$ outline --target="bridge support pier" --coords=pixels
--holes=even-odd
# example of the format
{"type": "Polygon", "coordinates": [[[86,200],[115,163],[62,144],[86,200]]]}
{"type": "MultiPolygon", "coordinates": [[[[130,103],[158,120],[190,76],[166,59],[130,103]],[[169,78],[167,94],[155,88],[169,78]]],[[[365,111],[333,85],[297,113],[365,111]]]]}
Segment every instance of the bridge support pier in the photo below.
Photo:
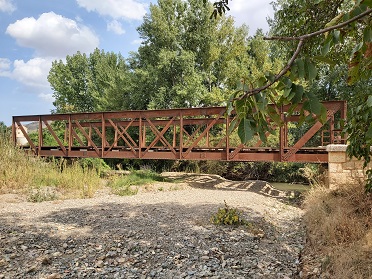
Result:
{"type": "MultiPolygon", "coordinates": [[[[366,177],[365,170],[367,169],[363,170],[363,162],[355,158],[350,159],[346,153],[347,145],[337,144],[332,144],[327,146],[328,156],[328,180],[330,189],[335,189],[341,186],[346,185],[356,185],[360,183],[365,181],[366,177]]],[[[372,163],[368,167],[370,170],[372,167],[372,163]]]]}

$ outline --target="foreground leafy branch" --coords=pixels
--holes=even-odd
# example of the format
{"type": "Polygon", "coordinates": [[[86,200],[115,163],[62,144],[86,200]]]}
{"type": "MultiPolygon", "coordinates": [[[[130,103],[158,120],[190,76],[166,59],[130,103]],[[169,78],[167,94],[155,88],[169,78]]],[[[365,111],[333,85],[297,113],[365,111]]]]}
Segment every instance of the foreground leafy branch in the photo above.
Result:
{"type": "Polygon", "coordinates": [[[313,37],[330,32],[331,31],[342,28],[372,13],[372,9],[368,9],[359,15],[352,18],[342,23],[329,27],[323,29],[312,33],[303,35],[298,37],[286,37],[278,36],[268,37],[264,37],[264,40],[270,40],[287,41],[298,40],[299,42],[296,49],[291,58],[287,64],[280,72],[280,73],[275,76],[274,80],[265,85],[261,87],[250,90],[246,92],[241,96],[237,99],[241,100],[242,99],[261,92],[261,91],[265,90],[270,87],[274,84],[290,70],[293,64],[299,55],[306,40],[313,37]]]}
{"type": "MultiPolygon", "coordinates": [[[[261,140],[265,140],[267,131],[272,132],[268,119],[278,126],[282,125],[282,120],[277,116],[282,105],[291,105],[289,114],[295,111],[298,104],[302,103],[301,110],[296,112],[300,114],[300,123],[314,121],[314,116],[324,124],[327,119],[326,111],[315,94],[304,89],[318,77],[318,61],[328,63],[331,67],[337,64],[326,55],[333,46],[356,43],[349,56],[350,60],[348,62],[340,60],[345,63],[348,69],[347,85],[352,85],[363,80],[371,87],[372,51],[372,29],[371,25],[372,1],[368,0],[355,1],[354,6],[346,13],[339,12],[337,16],[330,20],[325,26],[319,30],[299,36],[275,36],[262,39],[270,41],[298,41],[297,47],[286,65],[276,74],[269,73],[255,82],[243,78],[239,84],[238,89],[230,98],[228,105],[228,112],[236,111],[237,119],[232,123],[230,132],[237,127],[239,136],[242,142],[247,143],[254,135],[259,135],[261,140]],[[324,34],[325,36],[320,55],[314,56],[315,49],[310,49],[310,53],[300,54],[308,40],[324,34]],[[274,108],[269,106],[270,103],[275,104],[274,108]]],[[[348,134],[348,153],[350,157],[354,156],[364,161],[365,169],[371,161],[372,131],[372,94],[367,89],[358,95],[355,102],[356,108],[351,108],[349,119],[344,131],[348,134]]],[[[224,14],[228,7],[228,0],[215,2],[212,17],[224,14]]],[[[372,170],[368,170],[366,190],[372,193],[372,170]]],[[[337,3],[336,8],[340,7],[343,3],[351,4],[345,0],[337,3]]],[[[316,1],[325,5],[326,0],[316,1]]]]}

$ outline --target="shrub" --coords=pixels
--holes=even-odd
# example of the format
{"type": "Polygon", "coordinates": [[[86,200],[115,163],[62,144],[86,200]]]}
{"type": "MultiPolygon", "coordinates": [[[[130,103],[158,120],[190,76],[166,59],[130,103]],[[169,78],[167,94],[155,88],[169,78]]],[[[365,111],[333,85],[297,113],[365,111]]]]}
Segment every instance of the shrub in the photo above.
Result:
{"type": "Polygon", "coordinates": [[[248,223],[247,221],[242,218],[242,214],[238,209],[229,207],[226,202],[225,200],[224,202],[225,206],[223,208],[219,208],[216,214],[211,217],[211,222],[216,225],[231,225],[235,226],[244,225],[248,223]]]}

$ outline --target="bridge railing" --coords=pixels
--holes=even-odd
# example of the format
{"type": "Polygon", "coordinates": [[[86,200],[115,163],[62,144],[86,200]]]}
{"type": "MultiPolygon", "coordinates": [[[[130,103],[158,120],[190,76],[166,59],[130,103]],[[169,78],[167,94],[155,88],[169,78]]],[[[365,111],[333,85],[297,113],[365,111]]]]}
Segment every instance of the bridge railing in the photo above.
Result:
{"type": "Polygon", "coordinates": [[[131,111],[82,113],[21,116],[13,116],[13,140],[17,143],[16,134],[18,128],[24,136],[29,148],[35,155],[42,156],[124,158],[157,159],[190,160],[264,161],[293,161],[322,162],[326,161],[326,153],[323,147],[305,147],[308,141],[325,126],[330,135],[328,140],[333,143],[336,139],[334,135],[335,127],[335,118],[346,118],[346,103],[341,101],[323,103],[327,110],[327,122],[326,126],[316,121],[301,137],[293,142],[288,141],[288,123],[299,121],[299,116],[295,113],[301,109],[300,104],[292,115],[288,115],[289,105],[281,108],[281,116],[285,125],[277,129],[277,137],[274,146],[263,146],[260,140],[256,139],[245,145],[239,142],[236,130],[229,131],[231,123],[234,119],[234,113],[226,115],[226,107],[215,107],[163,110],[131,111]],[[26,123],[32,123],[37,125],[37,133],[28,134],[25,128],[26,123]]]}

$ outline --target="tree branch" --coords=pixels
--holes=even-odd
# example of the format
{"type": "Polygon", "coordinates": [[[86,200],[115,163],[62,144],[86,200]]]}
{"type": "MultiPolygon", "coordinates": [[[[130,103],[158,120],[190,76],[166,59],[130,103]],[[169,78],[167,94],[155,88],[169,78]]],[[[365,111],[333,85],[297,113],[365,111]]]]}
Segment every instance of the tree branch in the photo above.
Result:
{"type": "Polygon", "coordinates": [[[248,97],[257,94],[262,91],[268,88],[278,81],[282,76],[286,74],[291,67],[295,60],[299,54],[304,44],[305,39],[300,39],[300,40],[297,46],[296,50],[291,58],[287,64],[281,71],[280,73],[276,75],[274,80],[264,86],[254,89],[251,90],[247,92],[243,95],[236,99],[239,100],[240,100],[246,97],[248,97]]]}
{"type": "Polygon", "coordinates": [[[276,36],[263,39],[268,40],[278,40],[287,41],[298,40],[299,42],[297,46],[296,50],[287,64],[280,72],[280,73],[276,75],[274,80],[264,86],[254,89],[247,91],[240,97],[233,99],[236,100],[240,100],[247,97],[257,94],[266,89],[270,87],[279,80],[282,76],[286,74],[293,64],[295,60],[298,56],[305,42],[305,40],[333,30],[341,28],[353,22],[358,20],[371,13],[372,9],[368,9],[359,15],[352,18],[342,23],[326,28],[320,30],[312,33],[307,34],[297,37],[284,37],[276,36]]]}
{"type": "Polygon", "coordinates": [[[306,39],[317,36],[318,35],[329,32],[336,29],[339,29],[349,24],[362,18],[371,13],[372,13],[372,9],[367,9],[366,11],[342,23],[332,26],[322,29],[312,33],[307,34],[297,37],[284,37],[278,36],[268,37],[264,37],[264,40],[279,40],[286,41],[297,40],[306,39]]]}

